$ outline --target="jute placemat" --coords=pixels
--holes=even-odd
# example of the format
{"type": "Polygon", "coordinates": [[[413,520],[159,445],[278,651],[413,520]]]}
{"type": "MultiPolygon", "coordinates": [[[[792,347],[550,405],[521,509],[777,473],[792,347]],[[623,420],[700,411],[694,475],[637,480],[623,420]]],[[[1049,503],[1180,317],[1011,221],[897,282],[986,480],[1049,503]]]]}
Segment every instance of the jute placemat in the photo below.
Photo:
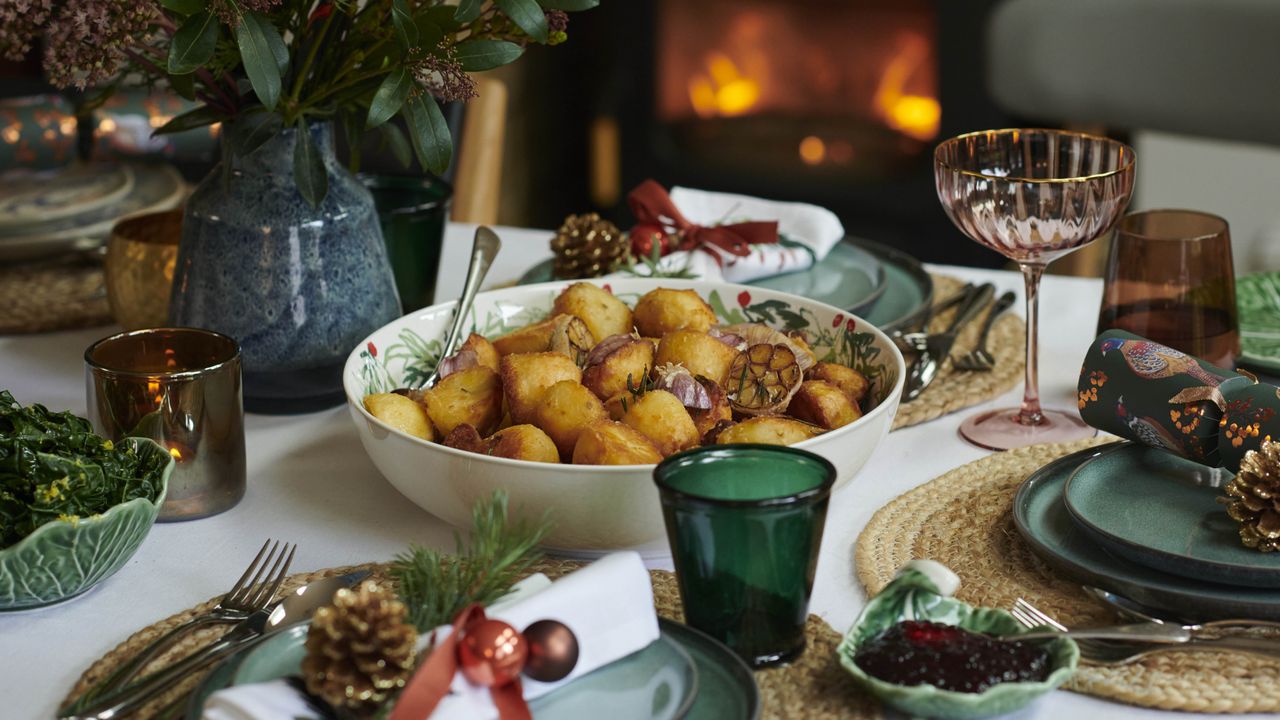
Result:
{"type": "Polygon", "coordinates": [[[0,263],[0,334],[30,333],[99,326],[111,323],[112,319],[105,290],[103,269],[100,264],[77,259],[63,261],[24,263],[0,263]]]}
{"type": "MultiPolygon", "coordinates": [[[[957,597],[975,605],[1008,608],[1021,596],[1069,626],[1114,622],[1115,618],[1086,596],[1077,586],[1038,560],[1012,525],[1012,500],[1017,487],[1028,475],[1056,458],[1110,440],[1098,438],[1073,443],[1044,445],[997,453],[951,471],[899,497],[877,511],[857,541],[855,555],[856,573],[870,595],[879,592],[902,564],[913,558],[932,558],[954,569],[963,581],[957,597]]],[[[1066,689],[1141,706],[1171,710],[1226,713],[1280,712],[1280,663],[1245,655],[1210,653],[1165,653],[1122,667],[1083,665],[1066,689]]]]}
{"type": "MultiPolygon", "coordinates": [[[[760,691],[763,719],[827,719],[872,720],[882,717],[878,703],[857,689],[836,660],[835,651],[841,636],[818,616],[810,614],[807,625],[808,647],[800,660],[788,666],[756,672],[755,678],[760,691]]],[[[200,605],[167,618],[139,631],[91,665],[82,675],[64,700],[63,705],[77,697],[135,654],[158,635],[195,614],[205,612],[217,602],[215,598],[200,605]]],[[[674,575],[668,571],[652,570],[655,608],[661,616],[682,621],[681,603],[674,575]]],[[[153,672],[173,663],[220,636],[227,627],[218,626],[194,631],[146,668],[144,672],[153,672]]],[[[209,671],[194,674],[170,692],[142,710],[138,717],[153,717],[177,697],[194,689],[209,671]]],[[[314,580],[353,571],[357,567],[344,567],[293,575],[284,582],[282,592],[294,589],[314,580]]],[[[548,559],[533,568],[533,572],[542,572],[553,579],[584,566],[581,561],[548,559]]],[[[384,565],[361,565],[374,571],[370,579],[385,580],[384,565]]]]}
{"type": "MultiPolygon", "coordinates": [[[[1022,380],[1025,366],[1025,323],[1015,312],[1009,311],[997,320],[988,338],[987,346],[997,362],[990,372],[967,372],[954,370],[950,358],[945,361],[936,378],[915,400],[901,404],[895,417],[892,430],[912,426],[993,399],[1014,387],[1022,380]]],[[[951,355],[960,355],[974,349],[986,317],[985,313],[962,327],[951,355]]],[[[963,282],[952,277],[932,274],[935,301],[947,299],[962,286],[963,282]]],[[[948,327],[957,310],[951,309],[930,319],[929,332],[942,332],[948,327]]]]}

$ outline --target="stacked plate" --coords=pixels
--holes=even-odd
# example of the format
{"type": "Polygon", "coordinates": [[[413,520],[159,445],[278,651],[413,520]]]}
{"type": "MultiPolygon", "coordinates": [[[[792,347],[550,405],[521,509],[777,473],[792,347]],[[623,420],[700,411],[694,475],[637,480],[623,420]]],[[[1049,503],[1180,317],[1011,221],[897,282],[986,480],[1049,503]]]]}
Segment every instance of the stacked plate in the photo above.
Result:
{"type": "MultiPolygon", "coordinates": [[[[721,720],[757,720],[760,710],[758,691],[749,667],[722,644],[686,626],[660,618],[660,637],[646,648],[577,679],[529,703],[531,711],[540,720],[572,720],[599,717],[603,708],[608,708],[610,720],[721,720]]],[[[211,672],[192,696],[186,713],[189,720],[200,720],[206,698],[217,690],[236,685],[268,682],[298,674],[304,657],[308,625],[288,629],[266,641],[235,655],[211,672]]]]}
{"type": "Polygon", "coordinates": [[[106,239],[115,223],[126,216],[176,208],[183,198],[185,187],[180,175],[168,165],[144,163],[100,163],[75,165],[48,171],[9,171],[0,176],[0,261],[28,259],[96,247],[106,239]]]}
{"type": "Polygon", "coordinates": [[[1039,556],[1077,581],[1115,592],[1140,604],[1181,617],[1198,620],[1242,618],[1280,620],[1280,554],[1259,552],[1241,546],[1237,524],[1227,516],[1224,506],[1217,501],[1231,473],[1199,465],[1158,449],[1130,443],[1119,443],[1082,451],[1055,461],[1030,476],[1017,491],[1013,506],[1015,526],[1039,556]]]}
{"type": "MultiPolygon", "coordinates": [[[[868,240],[847,238],[831,251],[823,261],[804,271],[758,279],[747,283],[805,297],[837,307],[859,316],[885,331],[918,329],[932,303],[933,286],[931,278],[916,259],[896,249],[868,240]]],[[[520,280],[521,285],[553,280],[551,259],[529,269],[520,280]]]]}

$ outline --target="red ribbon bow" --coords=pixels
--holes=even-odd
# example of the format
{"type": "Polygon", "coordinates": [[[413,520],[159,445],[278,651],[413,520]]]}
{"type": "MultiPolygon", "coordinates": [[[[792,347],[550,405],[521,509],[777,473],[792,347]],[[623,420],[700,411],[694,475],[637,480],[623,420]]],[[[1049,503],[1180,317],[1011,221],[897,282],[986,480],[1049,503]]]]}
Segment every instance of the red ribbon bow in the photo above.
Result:
{"type": "Polygon", "coordinates": [[[628,203],[638,222],[632,230],[633,236],[657,233],[674,235],[679,239],[675,249],[684,250],[700,249],[709,254],[722,266],[722,252],[738,256],[750,255],[750,245],[776,243],[778,239],[778,223],[774,221],[754,221],[712,226],[700,226],[689,221],[676,207],[667,191],[656,181],[650,179],[643,182],[628,194],[628,203]]]}
{"type": "MultiPolygon", "coordinates": [[[[458,645],[464,627],[472,623],[486,619],[483,607],[473,603],[455,617],[452,627],[452,633],[435,647],[431,654],[410,680],[396,703],[388,720],[423,720],[431,715],[441,701],[449,692],[454,676],[458,669],[458,645]]],[[[531,720],[531,715],[524,697],[519,677],[510,682],[490,687],[491,698],[498,710],[500,720],[531,720]]]]}

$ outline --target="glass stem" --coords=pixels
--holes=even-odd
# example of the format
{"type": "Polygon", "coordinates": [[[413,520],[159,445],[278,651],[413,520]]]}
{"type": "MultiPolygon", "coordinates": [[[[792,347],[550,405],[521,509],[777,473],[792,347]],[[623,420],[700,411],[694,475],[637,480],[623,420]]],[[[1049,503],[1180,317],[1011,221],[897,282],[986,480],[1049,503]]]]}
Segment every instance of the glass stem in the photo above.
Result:
{"type": "Polygon", "coordinates": [[[1024,278],[1026,305],[1026,350],[1024,396],[1018,418],[1020,425],[1040,425],[1044,420],[1039,399],[1038,386],[1038,293],[1044,266],[1037,264],[1019,264],[1024,278]]]}

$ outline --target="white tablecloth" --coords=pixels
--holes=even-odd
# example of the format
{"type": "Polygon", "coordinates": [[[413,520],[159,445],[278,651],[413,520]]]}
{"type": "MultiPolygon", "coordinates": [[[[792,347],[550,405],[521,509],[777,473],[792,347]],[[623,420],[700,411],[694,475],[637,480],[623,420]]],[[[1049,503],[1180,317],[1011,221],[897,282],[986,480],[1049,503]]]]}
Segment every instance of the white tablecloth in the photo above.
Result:
{"type": "MultiPolygon", "coordinates": [[[[230,512],[200,521],[157,525],[136,555],[117,573],[86,595],[50,609],[0,615],[0,719],[49,718],[63,696],[87,666],[140,628],[224,592],[266,537],[286,539],[301,546],[292,568],[297,572],[391,558],[412,542],[451,548],[451,529],[401,496],[383,479],[362,450],[344,407],[312,414],[286,417],[247,416],[248,490],[244,500],[230,512]]],[[[957,466],[985,456],[987,452],[963,442],[955,431],[969,410],[890,434],[857,478],[832,498],[811,608],[841,632],[849,626],[865,602],[852,568],[853,542],[874,511],[898,495],[957,466]]],[[[38,335],[0,337],[0,387],[12,390],[20,401],[85,413],[82,350],[108,328],[38,335]]],[[[1093,337],[1101,289],[1097,280],[1047,277],[1042,292],[1041,392],[1045,406],[1072,407],[1076,377],[1088,341],[1093,337]]],[[[1157,716],[1161,714],[1058,691],[1019,715],[1023,718],[1089,717],[1096,720],[1157,716]]],[[[488,285],[510,283],[534,263],[548,257],[548,232],[500,229],[505,245],[489,276],[488,285]]],[[[460,292],[473,228],[451,225],[446,239],[437,298],[452,299],[460,292]]],[[[1000,289],[1022,289],[1016,273],[941,267],[934,269],[966,279],[994,281],[1000,289]]],[[[1021,387],[996,401],[999,406],[1018,403],[1021,387]]]]}

